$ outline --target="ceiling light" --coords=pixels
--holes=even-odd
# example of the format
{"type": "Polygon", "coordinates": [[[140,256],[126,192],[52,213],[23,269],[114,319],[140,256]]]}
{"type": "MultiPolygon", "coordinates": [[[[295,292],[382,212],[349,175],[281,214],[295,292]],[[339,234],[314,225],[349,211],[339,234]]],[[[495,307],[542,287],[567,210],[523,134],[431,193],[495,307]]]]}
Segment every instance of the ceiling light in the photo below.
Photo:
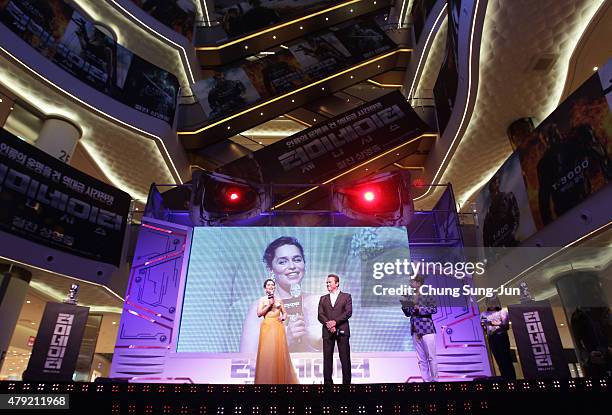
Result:
{"type": "Polygon", "coordinates": [[[263,144],[261,141],[257,143],[260,145],[264,145],[263,144]]]}
{"type": "Polygon", "coordinates": [[[313,122],[316,122],[317,121],[315,117],[313,120],[313,122]]]}
{"type": "Polygon", "coordinates": [[[272,35],[274,36],[271,38],[276,39],[276,35],[272,35]]]}
{"type": "Polygon", "coordinates": [[[350,9],[350,13],[353,13],[353,9],[350,9]]]}
{"type": "Polygon", "coordinates": [[[260,116],[263,116],[265,114],[262,112],[260,112],[260,116]]]}
{"type": "Polygon", "coordinates": [[[329,18],[327,17],[324,19],[327,21],[329,21],[329,18]]]}
{"type": "Polygon", "coordinates": [[[116,325],[116,321],[113,321],[112,324],[115,325],[116,325]]]}
{"type": "Polygon", "coordinates": [[[248,49],[248,45],[246,45],[244,47],[246,51],[248,49]]]}
{"type": "Polygon", "coordinates": [[[227,130],[230,130],[231,127],[229,126],[227,126],[227,130]]]}
{"type": "Polygon", "coordinates": [[[303,30],[303,26],[300,26],[299,29],[302,30],[303,30]]]}
{"type": "Polygon", "coordinates": [[[11,106],[10,109],[11,111],[14,110],[14,107],[11,106]]]}
{"type": "Polygon", "coordinates": [[[31,322],[31,325],[35,325],[35,322],[31,322]]]}
{"type": "Polygon", "coordinates": [[[599,67],[598,66],[594,66],[593,69],[593,71],[598,71],[599,67]]]}
{"type": "Polygon", "coordinates": [[[30,300],[26,300],[26,303],[29,304],[32,302],[30,300]]]}
{"type": "Polygon", "coordinates": [[[293,103],[296,101],[293,99],[290,101],[293,103]]]}
{"type": "Polygon", "coordinates": [[[323,87],[320,89],[324,91],[325,89],[325,87],[323,87]]]}
{"type": "Polygon", "coordinates": [[[0,97],[0,103],[4,102],[3,101],[2,97],[1,99],[0,97]]]}

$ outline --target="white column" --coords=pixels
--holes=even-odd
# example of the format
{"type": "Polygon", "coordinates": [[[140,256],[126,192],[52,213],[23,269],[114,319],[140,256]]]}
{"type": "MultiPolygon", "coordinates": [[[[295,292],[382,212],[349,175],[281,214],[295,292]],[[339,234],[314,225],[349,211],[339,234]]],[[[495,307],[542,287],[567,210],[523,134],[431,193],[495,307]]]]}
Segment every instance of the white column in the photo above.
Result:
{"type": "Polygon", "coordinates": [[[66,120],[55,118],[49,118],[44,122],[38,138],[36,142],[37,147],[54,157],[68,164],[75,150],[77,143],[81,136],[81,132],[77,127],[66,120]]]}

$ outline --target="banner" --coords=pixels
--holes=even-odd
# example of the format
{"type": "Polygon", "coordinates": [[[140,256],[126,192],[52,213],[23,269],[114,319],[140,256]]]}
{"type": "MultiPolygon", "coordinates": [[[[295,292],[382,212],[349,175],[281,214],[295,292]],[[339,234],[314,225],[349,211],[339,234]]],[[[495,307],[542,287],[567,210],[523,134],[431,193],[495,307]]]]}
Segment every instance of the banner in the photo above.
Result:
{"type": "Polygon", "coordinates": [[[88,317],[89,308],[69,304],[48,302],[45,308],[26,371],[23,375],[23,381],[56,381],[71,382],[75,370],[83,336],[88,317]]]}
{"type": "Polygon", "coordinates": [[[218,20],[230,39],[236,37],[241,36],[280,22],[289,20],[296,17],[300,17],[318,11],[338,3],[332,0],[252,0],[248,1],[224,0],[214,0],[214,20],[218,20]]]}
{"type": "Polygon", "coordinates": [[[72,8],[63,0],[34,1],[29,0],[0,0],[0,21],[8,28],[49,60],[93,88],[131,107],[172,124],[175,112],[179,85],[176,77],[135,55],[98,29],[90,19],[72,8]]]}
{"type": "Polygon", "coordinates": [[[457,92],[459,75],[458,62],[458,39],[461,9],[461,0],[448,0],[448,16],[446,54],[444,60],[434,87],[434,96],[439,129],[440,133],[444,131],[452,113],[454,106],[457,92]]]}
{"type": "Polygon", "coordinates": [[[122,247],[131,200],[130,195],[110,186],[67,165],[5,131],[0,129],[0,197],[2,204],[0,211],[0,230],[46,246],[86,258],[119,266],[121,258],[122,247]]]}
{"type": "Polygon", "coordinates": [[[410,19],[413,25],[416,43],[418,43],[418,41],[430,12],[437,0],[414,0],[410,14],[410,19]]]}
{"type": "Polygon", "coordinates": [[[522,369],[525,379],[543,378],[552,379],[569,378],[570,374],[567,362],[564,357],[563,349],[550,304],[547,300],[523,304],[515,304],[508,307],[510,320],[521,363],[522,369]]]}
{"type": "Polygon", "coordinates": [[[349,66],[395,48],[395,44],[378,25],[379,16],[370,15],[331,27],[321,32],[309,35],[288,44],[288,48],[254,61],[246,61],[218,69],[213,76],[195,83],[192,89],[209,120],[221,118],[258,102],[304,86],[311,82],[321,79],[349,66]]]}
{"type": "Polygon", "coordinates": [[[222,167],[219,171],[230,176],[242,177],[263,182],[286,183],[318,183],[400,144],[429,131],[429,127],[422,121],[399,91],[394,91],[370,102],[286,138],[222,167]]]}
{"type": "Polygon", "coordinates": [[[478,195],[476,201],[477,211],[479,215],[479,245],[485,247],[485,254],[488,260],[493,260],[495,250],[490,248],[503,247],[514,247],[537,231],[529,206],[527,193],[521,170],[520,161],[517,153],[513,153],[492,178],[483,188],[478,195]]]}
{"type": "Polygon", "coordinates": [[[513,145],[518,153],[527,188],[529,203],[537,229],[542,228],[580,203],[612,180],[612,117],[598,73],[595,73],[560,105],[532,131],[525,129],[512,135],[513,145]]]}
{"type": "Polygon", "coordinates": [[[172,1],[166,0],[131,0],[138,6],[154,18],[170,28],[186,37],[191,41],[193,37],[194,26],[196,11],[196,7],[193,0],[176,0],[172,1]]]}

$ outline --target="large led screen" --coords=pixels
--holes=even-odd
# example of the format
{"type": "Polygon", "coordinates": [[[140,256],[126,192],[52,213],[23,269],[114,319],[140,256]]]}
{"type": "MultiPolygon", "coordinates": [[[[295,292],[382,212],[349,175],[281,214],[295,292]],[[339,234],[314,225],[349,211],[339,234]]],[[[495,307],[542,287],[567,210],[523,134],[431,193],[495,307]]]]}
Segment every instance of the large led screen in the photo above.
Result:
{"type": "Polygon", "coordinates": [[[194,229],[185,290],[177,352],[232,353],[257,353],[260,322],[256,314],[257,300],[264,296],[263,283],[268,278],[275,278],[278,297],[283,299],[288,316],[285,324],[290,352],[322,352],[322,327],[317,312],[320,296],[327,294],[325,282],[329,273],[340,275],[340,289],[351,294],[353,299],[353,314],[349,321],[351,326],[351,350],[355,352],[400,352],[413,350],[408,319],[403,314],[398,296],[389,296],[380,302],[371,286],[380,282],[373,277],[372,265],[391,252],[394,257],[409,258],[408,236],[405,227],[344,227],[340,228],[290,227],[236,227],[214,228],[199,227],[194,229]]]}

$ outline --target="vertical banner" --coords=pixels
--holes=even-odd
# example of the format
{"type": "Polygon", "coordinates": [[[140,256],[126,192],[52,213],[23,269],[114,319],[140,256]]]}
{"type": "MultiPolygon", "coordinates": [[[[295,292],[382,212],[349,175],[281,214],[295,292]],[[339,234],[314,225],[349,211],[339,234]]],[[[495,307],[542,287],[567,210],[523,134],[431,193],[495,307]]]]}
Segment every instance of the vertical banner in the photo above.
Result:
{"type": "Polygon", "coordinates": [[[564,357],[562,344],[556,326],[551,306],[548,301],[539,301],[525,304],[515,304],[508,307],[510,319],[519,355],[524,376],[526,379],[543,378],[549,379],[570,378],[568,365],[564,357]]]}
{"type": "Polygon", "coordinates": [[[90,308],[61,303],[47,303],[37,335],[27,369],[23,376],[24,381],[72,381],[72,376],[75,369],[80,348],[90,308]]]}

